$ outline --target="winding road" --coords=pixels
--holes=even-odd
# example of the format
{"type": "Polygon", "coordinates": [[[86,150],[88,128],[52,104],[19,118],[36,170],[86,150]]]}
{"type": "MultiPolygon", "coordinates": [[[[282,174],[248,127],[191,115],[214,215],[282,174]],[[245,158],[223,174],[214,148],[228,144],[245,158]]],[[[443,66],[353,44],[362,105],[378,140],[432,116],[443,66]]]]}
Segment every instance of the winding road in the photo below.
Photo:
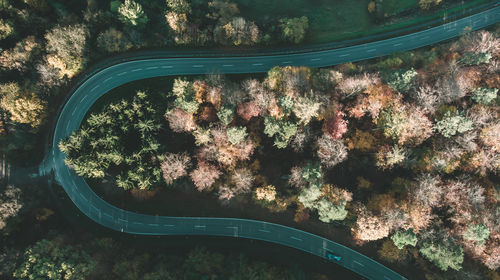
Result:
{"type": "Polygon", "coordinates": [[[246,57],[167,57],[160,55],[145,59],[130,56],[130,60],[102,67],[90,75],[75,88],[61,110],[53,133],[52,148],[40,168],[44,174],[49,170],[54,171],[56,181],[60,183],[75,205],[92,220],[106,227],[123,232],[145,235],[211,235],[237,237],[262,240],[292,247],[325,258],[328,250],[343,258],[337,263],[369,279],[393,280],[406,278],[370,258],[342,245],[316,235],[293,228],[261,221],[230,218],[206,218],[155,216],[136,213],[120,209],[106,202],[93,192],[84,179],[76,175],[74,171],[65,165],[64,160],[65,155],[57,148],[57,143],[78,129],[87,112],[98,99],[112,89],[132,81],[160,76],[202,74],[213,71],[227,74],[265,72],[274,66],[299,65],[314,67],[322,67],[377,57],[400,51],[409,50],[437,43],[460,35],[465,28],[472,30],[480,29],[500,21],[500,6],[484,12],[433,28],[407,35],[370,43],[344,48],[313,52],[299,53],[291,53],[280,55],[257,55],[249,53],[246,57]]]}

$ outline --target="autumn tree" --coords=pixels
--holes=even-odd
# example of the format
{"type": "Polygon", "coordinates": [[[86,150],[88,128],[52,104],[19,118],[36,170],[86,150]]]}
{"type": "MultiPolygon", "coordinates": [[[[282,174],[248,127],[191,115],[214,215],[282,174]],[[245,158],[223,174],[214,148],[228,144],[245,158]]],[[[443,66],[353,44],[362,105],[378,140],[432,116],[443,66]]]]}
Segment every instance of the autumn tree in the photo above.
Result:
{"type": "Polygon", "coordinates": [[[390,87],[397,91],[404,93],[408,92],[411,88],[413,86],[413,82],[415,78],[418,74],[414,69],[409,69],[411,70],[399,70],[393,73],[392,74],[389,78],[388,82],[387,83],[390,87]]]}
{"type": "Polygon", "coordinates": [[[186,154],[180,154],[168,153],[163,156],[164,160],[160,165],[161,170],[166,183],[170,185],[177,179],[187,175],[187,170],[191,165],[190,161],[190,157],[186,154]]]}
{"type": "Polygon", "coordinates": [[[497,95],[498,89],[492,88],[476,88],[476,89],[472,91],[472,100],[473,100],[478,103],[486,105],[488,104],[497,98],[497,95]]]}
{"type": "Polygon", "coordinates": [[[85,63],[85,58],[86,42],[89,35],[89,31],[84,25],[78,24],[79,25],[61,26],[57,26],[50,30],[45,36],[47,42],[46,49],[51,53],[46,57],[47,62],[54,67],[59,69],[61,73],[61,77],[65,75],[69,78],[73,77],[77,73],[82,69],[85,63]]]}
{"type": "Polygon", "coordinates": [[[0,66],[8,70],[16,70],[23,71],[27,69],[28,63],[34,54],[37,54],[40,48],[40,44],[36,40],[34,36],[29,36],[24,39],[16,43],[16,45],[11,49],[5,50],[1,52],[0,57],[0,66]]]}
{"type": "Polygon", "coordinates": [[[14,33],[14,29],[12,25],[9,21],[2,19],[0,19],[0,40],[2,40],[14,33]]]}
{"type": "Polygon", "coordinates": [[[432,132],[432,123],[419,108],[412,107],[407,105],[401,105],[399,106],[394,106],[382,111],[376,123],[379,128],[383,129],[384,135],[396,141],[400,145],[410,144],[411,145],[417,145],[421,143],[431,136],[432,132]]]}
{"type": "Polygon", "coordinates": [[[10,113],[10,119],[15,122],[27,124],[34,128],[39,127],[45,120],[47,112],[47,102],[40,99],[34,93],[28,92],[20,88],[20,86],[16,83],[9,83],[5,84],[0,84],[0,95],[1,93],[0,107],[10,113]]]}
{"type": "Polygon", "coordinates": [[[64,244],[61,240],[50,240],[44,239],[27,248],[24,254],[24,259],[22,263],[18,265],[14,273],[13,277],[17,279],[83,279],[87,277],[92,273],[96,263],[82,248],[64,244]]]}
{"type": "Polygon", "coordinates": [[[194,184],[196,188],[200,191],[210,188],[220,176],[221,172],[214,166],[206,162],[200,161],[197,166],[197,168],[192,171],[189,175],[194,184]]]}
{"type": "Polygon", "coordinates": [[[5,228],[10,217],[15,217],[23,206],[21,199],[21,189],[11,185],[7,185],[4,189],[0,195],[0,231],[5,228]]]}
{"type": "Polygon", "coordinates": [[[485,225],[481,224],[478,224],[474,225],[470,225],[467,230],[463,234],[463,238],[472,241],[476,242],[476,244],[480,246],[483,245],[490,235],[490,231],[485,225]]]}
{"type": "Polygon", "coordinates": [[[347,148],[341,140],[333,140],[330,136],[324,135],[322,137],[318,138],[317,143],[317,155],[321,162],[325,167],[330,168],[338,164],[346,159],[348,154],[347,148]]]}

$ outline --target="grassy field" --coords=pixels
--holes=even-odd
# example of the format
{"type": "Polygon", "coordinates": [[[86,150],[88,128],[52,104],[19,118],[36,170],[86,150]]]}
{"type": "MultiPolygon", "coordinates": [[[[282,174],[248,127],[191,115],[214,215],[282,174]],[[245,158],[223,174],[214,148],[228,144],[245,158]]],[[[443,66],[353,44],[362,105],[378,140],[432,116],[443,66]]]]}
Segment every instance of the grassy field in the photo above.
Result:
{"type": "Polygon", "coordinates": [[[441,17],[445,14],[449,14],[485,3],[490,0],[478,0],[451,3],[446,6],[425,12],[421,12],[418,7],[418,0],[384,0],[384,11],[389,14],[396,14],[413,9],[419,12],[404,17],[394,18],[385,22],[375,22],[375,16],[369,13],[367,8],[370,0],[272,0],[234,0],[238,5],[242,15],[258,22],[265,22],[275,18],[307,16],[309,20],[309,28],[304,44],[319,43],[325,43],[354,38],[371,35],[414,25],[441,17]]]}

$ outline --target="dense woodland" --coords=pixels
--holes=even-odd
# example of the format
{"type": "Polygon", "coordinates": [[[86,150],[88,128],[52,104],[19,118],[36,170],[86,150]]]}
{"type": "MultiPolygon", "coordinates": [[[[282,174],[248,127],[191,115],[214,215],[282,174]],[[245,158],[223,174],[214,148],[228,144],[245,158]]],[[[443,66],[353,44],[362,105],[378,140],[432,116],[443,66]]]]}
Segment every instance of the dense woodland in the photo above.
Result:
{"type": "MultiPolygon", "coordinates": [[[[293,212],[296,226],[314,222],[335,225],[341,224],[350,229],[352,246],[368,246],[377,250],[378,260],[399,267],[417,267],[426,279],[499,279],[500,253],[499,201],[500,135],[498,90],[500,86],[500,42],[498,26],[492,30],[469,33],[457,40],[432,47],[373,60],[323,69],[299,67],[272,68],[265,76],[234,77],[212,74],[201,77],[178,77],[158,90],[140,90],[131,97],[105,104],[88,117],[82,128],[59,146],[68,155],[67,164],[84,177],[131,192],[148,204],[159,190],[173,190],[186,184],[196,191],[213,194],[223,207],[247,203],[274,213],[293,212]]],[[[0,0],[0,149],[10,162],[19,165],[37,165],[43,155],[45,137],[57,107],[74,80],[91,64],[110,55],[134,50],[170,47],[244,47],[302,43],[312,21],[304,15],[281,16],[261,22],[243,16],[238,4],[224,1],[102,1],[0,0]]],[[[103,271],[109,271],[109,279],[180,279],[178,275],[190,275],[187,280],[213,276],[234,279],[251,275],[256,279],[295,279],[288,269],[198,249],[182,256],[123,249],[127,245],[99,237],[76,238],[58,228],[56,208],[44,189],[35,184],[26,186],[0,185],[0,228],[2,248],[0,255],[0,278],[27,278],[72,279],[91,278],[103,271]],[[165,269],[163,259],[174,264],[165,269]],[[24,243],[16,239],[29,235],[24,243]]],[[[392,20],[399,12],[435,9],[444,3],[433,0],[412,1],[414,6],[398,6],[402,1],[369,1],[367,9],[376,21],[392,20]]]]}
{"type": "Polygon", "coordinates": [[[405,260],[413,247],[425,258],[443,270],[460,270],[465,254],[495,271],[500,265],[498,171],[500,167],[498,101],[500,40],[491,32],[481,31],[468,34],[455,42],[422,51],[400,54],[372,63],[349,64],[327,69],[311,69],[304,67],[276,67],[270,70],[264,79],[246,79],[235,81],[220,75],[201,77],[180,77],[173,80],[172,90],[154,98],[155,106],[146,92],[138,92],[133,98],[108,105],[101,112],[91,114],[81,129],[59,146],[67,155],[67,164],[84,177],[113,179],[117,188],[132,189],[176,188],[176,180],[187,176],[198,191],[214,193],[224,205],[242,199],[253,199],[255,203],[275,212],[296,209],[295,221],[299,223],[308,219],[318,219],[323,222],[342,221],[351,228],[353,237],[360,243],[389,238],[394,245],[386,245],[383,250],[402,250],[396,254],[388,251],[386,256],[396,262],[405,260]],[[175,137],[167,141],[161,135],[179,133],[178,144],[175,137]],[[338,173],[356,180],[341,179],[338,173]]]}

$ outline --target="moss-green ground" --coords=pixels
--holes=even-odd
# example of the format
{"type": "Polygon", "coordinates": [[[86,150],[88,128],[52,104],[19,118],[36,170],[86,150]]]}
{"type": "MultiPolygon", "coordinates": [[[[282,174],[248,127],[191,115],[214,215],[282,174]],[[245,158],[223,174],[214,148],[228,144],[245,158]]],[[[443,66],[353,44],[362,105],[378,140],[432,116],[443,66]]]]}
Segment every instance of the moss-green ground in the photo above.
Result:
{"type": "Polygon", "coordinates": [[[410,26],[441,17],[445,14],[449,14],[485,3],[490,0],[476,0],[465,2],[451,2],[446,6],[442,5],[429,11],[423,12],[418,8],[418,0],[384,0],[384,12],[392,14],[399,14],[406,11],[413,10],[417,12],[406,13],[404,17],[396,17],[384,22],[376,22],[375,16],[368,12],[368,4],[371,0],[231,0],[237,3],[242,15],[257,22],[264,22],[278,18],[307,16],[309,20],[309,29],[304,42],[305,44],[318,43],[325,43],[366,36],[410,26]]]}

